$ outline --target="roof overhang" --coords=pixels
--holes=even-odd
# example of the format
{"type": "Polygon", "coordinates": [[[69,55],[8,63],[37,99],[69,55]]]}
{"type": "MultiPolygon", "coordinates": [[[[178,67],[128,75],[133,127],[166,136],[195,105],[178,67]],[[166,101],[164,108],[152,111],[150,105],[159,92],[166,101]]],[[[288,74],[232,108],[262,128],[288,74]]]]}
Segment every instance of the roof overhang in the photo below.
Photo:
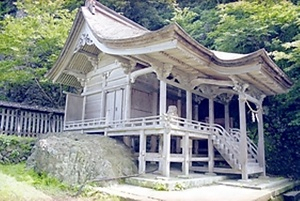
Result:
{"type": "Polygon", "coordinates": [[[156,31],[149,31],[100,4],[96,2],[94,13],[90,12],[89,7],[82,7],[76,17],[68,38],[59,58],[54,66],[46,76],[54,81],[73,86],[80,86],[80,77],[92,69],[92,66],[89,61],[89,56],[84,56],[76,49],[82,40],[82,36],[86,37],[87,42],[81,45],[82,50],[91,54],[97,55],[103,53],[131,60],[137,60],[151,66],[155,66],[159,68],[163,68],[164,64],[169,64],[179,72],[185,73],[193,77],[193,84],[215,84],[210,81],[211,80],[228,85],[232,83],[232,76],[259,89],[264,95],[273,95],[287,92],[292,87],[292,82],[286,75],[271,59],[263,49],[257,51],[249,54],[241,54],[212,51],[206,48],[190,37],[179,25],[175,23],[156,31]],[[84,70],[81,66],[85,66],[84,70]]]}

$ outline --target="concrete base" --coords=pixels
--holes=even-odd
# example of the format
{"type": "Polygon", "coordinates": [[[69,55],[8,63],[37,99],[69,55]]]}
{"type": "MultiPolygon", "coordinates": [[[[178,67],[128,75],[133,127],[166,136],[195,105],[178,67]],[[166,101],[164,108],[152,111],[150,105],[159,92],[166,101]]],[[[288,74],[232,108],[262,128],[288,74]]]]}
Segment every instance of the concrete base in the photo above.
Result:
{"type": "Polygon", "coordinates": [[[223,180],[228,179],[228,177],[226,176],[207,175],[201,174],[191,174],[187,177],[183,175],[179,175],[174,176],[174,172],[171,172],[173,176],[168,178],[159,176],[157,176],[154,174],[147,174],[142,177],[137,177],[129,178],[125,179],[125,183],[131,185],[149,188],[156,190],[163,191],[178,191],[186,189],[195,188],[203,186],[210,185],[223,180]]]}
{"type": "Polygon", "coordinates": [[[269,189],[277,187],[279,187],[291,184],[291,185],[295,183],[293,182],[292,182],[288,179],[277,177],[268,177],[264,178],[257,178],[245,180],[226,180],[218,182],[218,184],[226,185],[231,186],[241,187],[245,188],[258,189],[258,190],[269,189]]]}
{"type": "MultiPolygon", "coordinates": [[[[267,201],[272,200],[283,193],[288,190],[287,185],[274,187],[270,189],[255,189],[224,185],[220,184],[213,184],[211,185],[188,189],[180,191],[162,191],[158,191],[153,189],[136,186],[126,184],[123,184],[115,186],[100,188],[95,188],[95,190],[112,195],[121,197],[127,200],[160,201],[172,201],[176,200],[185,201],[199,201],[197,200],[206,201],[226,200],[235,201],[254,201],[252,200],[261,201],[267,201]]],[[[291,186],[289,183],[289,189],[291,186]]]]}

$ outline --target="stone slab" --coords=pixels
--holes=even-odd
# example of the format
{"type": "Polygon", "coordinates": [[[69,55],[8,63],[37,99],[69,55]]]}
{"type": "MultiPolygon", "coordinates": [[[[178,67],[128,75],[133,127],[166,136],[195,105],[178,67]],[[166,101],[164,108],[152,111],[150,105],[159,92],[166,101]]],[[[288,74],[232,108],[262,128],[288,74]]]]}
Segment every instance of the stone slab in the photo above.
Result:
{"type": "Polygon", "coordinates": [[[290,191],[292,192],[285,193],[283,196],[285,201],[299,201],[300,199],[300,191],[290,191]]]}
{"type": "Polygon", "coordinates": [[[187,177],[183,175],[177,175],[176,177],[172,177],[168,178],[159,176],[151,175],[146,175],[142,177],[134,177],[125,179],[125,183],[131,185],[149,188],[161,191],[178,191],[186,189],[194,188],[209,185],[211,185],[217,182],[219,182],[223,180],[228,179],[228,176],[207,175],[201,174],[191,174],[187,177]]]}
{"type": "Polygon", "coordinates": [[[245,188],[258,189],[260,190],[265,189],[269,189],[278,186],[284,185],[290,182],[290,180],[288,179],[283,178],[279,177],[272,177],[274,178],[268,177],[270,178],[257,178],[245,180],[224,180],[217,183],[223,185],[241,187],[245,188]]]}

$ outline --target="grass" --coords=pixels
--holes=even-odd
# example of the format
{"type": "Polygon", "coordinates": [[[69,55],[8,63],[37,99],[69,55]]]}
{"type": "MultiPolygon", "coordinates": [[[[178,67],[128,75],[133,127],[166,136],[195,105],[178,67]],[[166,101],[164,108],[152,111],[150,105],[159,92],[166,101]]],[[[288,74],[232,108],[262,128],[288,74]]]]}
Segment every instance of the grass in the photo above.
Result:
{"type": "Polygon", "coordinates": [[[90,186],[87,186],[82,193],[82,196],[78,198],[73,198],[69,195],[75,195],[79,187],[72,187],[59,181],[59,180],[44,173],[40,174],[32,170],[27,170],[25,163],[20,163],[16,164],[0,164],[0,201],[12,201],[19,200],[41,201],[56,200],[86,200],[84,201],[94,200],[105,201],[103,200],[119,201],[124,200],[116,196],[106,195],[94,189],[90,186]]]}
{"type": "Polygon", "coordinates": [[[32,186],[41,191],[46,192],[49,194],[66,193],[71,194],[75,194],[75,193],[77,189],[61,182],[59,180],[44,173],[39,174],[32,170],[27,170],[26,167],[25,163],[19,163],[17,164],[8,164],[6,165],[0,164],[0,170],[3,174],[8,175],[16,179],[16,181],[22,182],[32,186]]]}

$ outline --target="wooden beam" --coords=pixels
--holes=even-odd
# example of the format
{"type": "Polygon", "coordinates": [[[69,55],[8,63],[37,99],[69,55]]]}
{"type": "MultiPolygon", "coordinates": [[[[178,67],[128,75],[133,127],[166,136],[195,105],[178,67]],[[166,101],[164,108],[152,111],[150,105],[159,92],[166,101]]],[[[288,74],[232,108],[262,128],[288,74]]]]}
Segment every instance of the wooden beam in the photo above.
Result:
{"type": "Polygon", "coordinates": [[[149,68],[146,68],[132,72],[130,76],[130,79],[131,83],[134,83],[137,77],[139,76],[153,72],[154,72],[154,69],[151,67],[147,67],[149,68]]]}
{"type": "Polygon", "coordinates": [[[86,51],[82,49],[80,49],[76,52],[83,55],[87,57],[87,58],[90,57],[96,59],[98,59],[98,56],[96,54],[86,51]]]}
{"type": "Polygon", "coordinates": [[[202,78],[198,78],[191,81],[192,88],[193,88],[202,84],[216,85],[219,86],[232,86],[234,85],[232,81],[218,80],[214,79],[202,78]]]}

